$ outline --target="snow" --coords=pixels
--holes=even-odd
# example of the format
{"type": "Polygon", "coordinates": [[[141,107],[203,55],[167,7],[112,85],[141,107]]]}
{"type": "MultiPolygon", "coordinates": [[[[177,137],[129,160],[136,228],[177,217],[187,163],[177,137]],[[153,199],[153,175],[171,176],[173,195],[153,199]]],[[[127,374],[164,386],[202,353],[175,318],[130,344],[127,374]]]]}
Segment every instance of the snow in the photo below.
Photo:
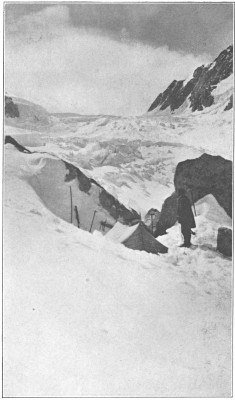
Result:
{"type": "Polygon", "coordinates": [[[228,91],[229,90],[230,90],[232,95],[233,91],[233,85],[234,87],[233,75],[230,75],[229,77],[223,80],[217,85],[216,89],[213,90],[212,95],[215,96],[216,96],[228,91]]]}
{"type": "MultiPolygon", "coordinates": [[[[99,197],[100,193],[100,188],[96,185],[92,183],[88,194],[85,190],[80,190],[78,183],[75,179],[65,182],[68,171],[63,161],[53,154],[43,153],[33,153],[30,157],[23,157],[21,160],[21,172],[25,177],[38,195],[47,208],[57,216],[68,222],[71,222],[71,192],[72,194],[72,200],[73,210],[75,205],[77,206],[81,228],[89,231],[95,210],[96,212],[95,218],[92,225],[92,229],[100,229],[100,224],[102,220],[113,225],[116,221],[106,210],[100,203],[99,197]]],[[[77,227],[77,222],[74,210],[72,216],[72,221],[77,227]]],[[[7,149],[13,148],[11,145],[6,145],[7,149]]]]}
{"type": "MultiPolygon", "coordinates": [[[[129,249],[113,240],[112,235],[103,236],[99,230],[99,221],[106,216],[99,210],[93,234],[70,224],[69,185],[73,188],[74,201],[81,206],[83,222],[86,226],[90,223],[98,194],[94,189],[90,196],[77,192],[74,182],[64,183],[65,166],[58,158],[73,164],[98,182],[127,206],[141,212],[142,219],[150,208],[161,209],[164,199],[172,193],[175,168],[180,161],[198,157],[205,152],[232,160],[232,110],[223,112],[229,94],[226,90],[217,95],[214,106],[194,114],[186,106],[179,114],[171,115],[167,112],[160,115],[152,113],[139,117],[89,116],[49,116],[49,124],[43,126],[26,120],[6,122],[5,132],[36,153],[30,155],[18,152],[11,144],[5,145],[4,213],[4,397],[11,397],[73,397],[231,397],[231,319],[232,261],[216,251],[217,230],[221,226],[231,227],[231,220],[211,194],[196,203],[196,236],[192,237],[194,247],[190,249],[178,248],[182,241],[179,223],[169,229],[167,234],[160,237],[160,241],[169,248],[168,254],[155,255],[129,249]]],[[[119,241],[126,237],[121,224],[116,224],[119,241]]],[[[127,228],[128,236],[137,226],[127,228]]]]}
{"type": "Polygon", "coordinates": [[[213,64],[212,62],[209,68],[208,71],[212,70],[216,64],[216,61],[213,62],[213,64]]]}
{"type": "MultiPolygon", "coordinates": [[[[231,261],[213,251],[216,221],[207,220],[209,206],[213,199],[197,204],[200,214],[197,218],[197,250],[176,249],[175,236],[169,232],[167,242],[172,245],[169,254],[158,256],[128,249],[101,236],[83,231],[57,217],[47,209],[30,184],[29,175],[40,169],[35,161],[37,156],[19,153],[12,145],[7,145],[5,154],[4,225],[4,397],[91,396],[188,397],[231,396],[231,261]],[[25,165],[34,166],[34,170],[26,169],[25,165]]],[[[177,225],[170,230],[179,230],[177,225]]]]}
{"type": "Polygon", "coordinates": [[[229,227],[231,230],[231,219],[227,214],[224,209],[220,206],[214,196],[210,194],[199,200],[196,204],[196,211],[197,215],[207,217],[205,218],[211,222],[216,223],[218,223],[217,224],[229,227]]]}

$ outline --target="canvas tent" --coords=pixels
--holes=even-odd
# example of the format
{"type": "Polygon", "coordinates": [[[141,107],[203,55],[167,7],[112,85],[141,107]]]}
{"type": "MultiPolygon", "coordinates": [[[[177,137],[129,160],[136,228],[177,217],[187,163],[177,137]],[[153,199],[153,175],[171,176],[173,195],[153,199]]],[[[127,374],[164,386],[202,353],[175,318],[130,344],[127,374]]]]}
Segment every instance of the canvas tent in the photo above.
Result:
{"type": "Polygon", "coordinates": [[[125,246],[134,250],[140,250],[155,254],[162,253],[167,253],[168,248],[163,245],[153,237],[151,233],[147,230],[143,222],[140,222],[130,227],[117,222],[113,228],[106,234],[106,237],[115,242],[121,243],[125,245],[125,246]]]}

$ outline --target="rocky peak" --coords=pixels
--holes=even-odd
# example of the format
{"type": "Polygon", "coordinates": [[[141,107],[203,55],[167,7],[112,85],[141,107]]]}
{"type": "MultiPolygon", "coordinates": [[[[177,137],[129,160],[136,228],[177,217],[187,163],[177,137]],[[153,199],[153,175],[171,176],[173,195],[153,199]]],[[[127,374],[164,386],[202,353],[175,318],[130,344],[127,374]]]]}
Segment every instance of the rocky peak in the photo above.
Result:
{"type": "MultiPolygon", "coordinates": [[[[148,112],[152,111],[158,108],[158,110],[164,110],[169,107],[171,112],[177,109],[188,99],[190,108],[194,111],[200,111],[206,107],[210,107],[214,102],[213,91],[221,81],[229,77],[233,72],[233,47],[231,44],[228,48],[221,52],[214,62],[206,66],[202,65],[195,70],[191,79],[184,85],[184,81],[178,81],[174,80],[163,93],[160,93],[149,108],[148,112]]],[[[226,106],[225,111],[232,107],[230,106],[226,106]]],[[[232,99],[229,103],[232,104],[232,99]]]]}

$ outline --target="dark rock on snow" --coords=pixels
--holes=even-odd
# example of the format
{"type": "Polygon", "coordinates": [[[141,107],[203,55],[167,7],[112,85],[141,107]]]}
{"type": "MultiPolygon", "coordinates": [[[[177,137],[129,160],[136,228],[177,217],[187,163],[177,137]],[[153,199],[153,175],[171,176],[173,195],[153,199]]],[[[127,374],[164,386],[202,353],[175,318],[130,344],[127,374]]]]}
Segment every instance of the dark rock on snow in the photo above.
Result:
{"type": "Polygon", "coordinates": [[[31,153],[31,151],[30,151],[26,148],[18,143],[15,139],[8,135],[6,135],[5,138],[5,144],[11,144],[15,146],[20,152],[29,153],[31,153]]]}
{"type": "Polygon", "coordinates": [[[232,162],[220,156],[213,156],[205,153],[198,158],[181,162],[178,164],[175,172],[174,183],[176,189],[183,187],[188,188],[192,190],[193,196],[195,202],[208,194],[212,194],[231,218],[232,214],[232,162]]]}
{"type": "Polygon", "coordinates": [[[229,102],[226,106],[224,110],[225,111],[226,111],[230,110],[233,106],[233,97],[231,94],[229,102]]]}
{"type": "Polygon", "coordinates": [[[19,112],[18,107],[13,101],[11,97],[7,96],[5,96],[5,116],[9,118],[18,118],[19,116],[19,112]]]}
{"type": "Polygon", "coordinates": [[[232,230],[224,227],[222,227],[218,229],[217,244],[217,249],[218,251],[226,256],[232,257],[232,230]]]}

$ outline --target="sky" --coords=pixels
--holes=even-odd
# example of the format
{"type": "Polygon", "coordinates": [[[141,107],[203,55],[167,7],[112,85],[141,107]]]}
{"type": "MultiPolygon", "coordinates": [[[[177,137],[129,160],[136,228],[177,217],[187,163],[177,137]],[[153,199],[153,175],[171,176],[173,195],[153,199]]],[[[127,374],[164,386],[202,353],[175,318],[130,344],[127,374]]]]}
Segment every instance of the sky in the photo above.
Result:
{"type": "Polygon", "coordinates": [[[194,3],[172,4],[167,3],[141,4],[74,4],[61,3],[9,3],[5,5],[5,91],[40,104],[50,112],[74,112],[85,114],[139,115],[144,113],[160,92],[166,89],[173,79],[187,79],[198,66],[211,62],[225,48],[233,42],[233,4],[194,3]]]}

